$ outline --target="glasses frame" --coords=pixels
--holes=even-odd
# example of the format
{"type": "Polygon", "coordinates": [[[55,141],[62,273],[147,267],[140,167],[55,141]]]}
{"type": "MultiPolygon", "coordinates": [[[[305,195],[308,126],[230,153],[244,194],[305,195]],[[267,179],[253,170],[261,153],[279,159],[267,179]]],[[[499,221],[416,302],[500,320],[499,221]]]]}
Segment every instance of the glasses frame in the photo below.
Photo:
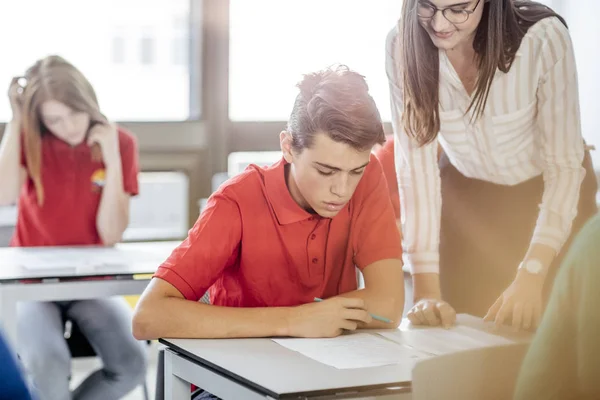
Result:
{"type": "Polygon", "coordinates": [[[417,1],[417,14],[419,18],[427,20],[432,20],[440,11],[446,20],[453,24],[460,24],[465,23],[474,12],[477,8],[481,0],[478,0],[473,9],[468,9],[460,10],[465,13],[466,17],[463,21],[459,22],[453,21],[446,15],[446,10],[452,10],[453,6],[442,8],[437,8],[434,4],[430,3],[425,3],[421,1],[417,1]],[[430,8],[434,11],[432,16],[428,17],[422,16],[418,14],[419,5],[423,5],[430,8]]]}

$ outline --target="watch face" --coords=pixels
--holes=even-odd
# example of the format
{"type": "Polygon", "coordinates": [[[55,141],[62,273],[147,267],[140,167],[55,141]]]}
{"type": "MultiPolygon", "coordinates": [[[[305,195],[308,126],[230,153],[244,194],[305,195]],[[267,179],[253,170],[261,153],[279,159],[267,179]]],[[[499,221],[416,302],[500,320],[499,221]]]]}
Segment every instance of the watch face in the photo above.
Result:
{"type": "Polygon", "coordinates": [[[542,263],[538,260],[528,260],[525,264],[525,269],[529,272],[533,274],[538,274],[542,272],[543,268],[542,263]]]}

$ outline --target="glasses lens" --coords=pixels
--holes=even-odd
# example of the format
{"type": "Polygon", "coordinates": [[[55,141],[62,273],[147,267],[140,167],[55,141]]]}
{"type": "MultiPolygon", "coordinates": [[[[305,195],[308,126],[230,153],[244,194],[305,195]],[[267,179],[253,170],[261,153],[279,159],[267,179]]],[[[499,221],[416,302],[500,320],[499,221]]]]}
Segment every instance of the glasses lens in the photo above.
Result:
{"type": "Polygon", "coordinates": [[[434,7],[430,5],[422,3],[418,3],[417,13],[419,17],[426,18],[431,18],[434,16],[435,12],[436,11],[434,7]]]}
{"type": "Polygon", "coordinates": [[[465,22],[468,18],[469,14],[466,10],[449,8],[444,10],[444,15],[448,21],[452,22],[453,23],[461,23],[465,22]]]}

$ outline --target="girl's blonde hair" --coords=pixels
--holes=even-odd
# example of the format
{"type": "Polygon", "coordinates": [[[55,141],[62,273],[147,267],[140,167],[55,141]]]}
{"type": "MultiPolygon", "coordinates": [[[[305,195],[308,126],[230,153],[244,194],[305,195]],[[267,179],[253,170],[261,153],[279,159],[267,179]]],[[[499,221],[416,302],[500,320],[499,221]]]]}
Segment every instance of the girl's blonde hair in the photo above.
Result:
{"type": "MultiPolygon", "coordinates": [[[[41,106],[45,101],[54,100],[64,104],[75,111],[87,113],[90,117],[90,127],[98,123],[107,123],[106,119],[100,111],[95,91],[90,83],[79,70],[60,56],[52,55],[37,61],[33,66],[28,69],[25,75],[26,84],[22,94],[22,125],[24,137],[24,153],[29,176],[34,184],[39,206],[43,205],[44,199],[44,191],[41,176],[42,149],[41,144],[42,136],[48,133],[41,119],[41,106]]],[[[97,162],[102,160],[101,148],[95,143],[92,147],[92,159],[97,162]]]]}

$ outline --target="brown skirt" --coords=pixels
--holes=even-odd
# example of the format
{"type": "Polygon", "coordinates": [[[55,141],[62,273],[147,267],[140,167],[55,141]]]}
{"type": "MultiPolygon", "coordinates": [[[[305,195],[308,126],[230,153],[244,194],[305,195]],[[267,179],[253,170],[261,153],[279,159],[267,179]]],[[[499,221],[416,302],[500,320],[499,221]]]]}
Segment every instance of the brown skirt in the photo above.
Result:
{"type": "MultiPolygon", "coordinates": [[[[440,278],[443,297],[460,313],[467,313],[478,316],[484,316],[493,303],[510,284],[515,276],[517,268],[528,250],[538,216],[544,188],[543,177],[539,176],[514,186],[499,185],[484,181],[465,177],[450,163],[446,155],[442,154],[440,158],[440,168],[442,192],[442,213],[440,243],[440,278]]],[[[586,151],[583,165],[587,172],[581,187],[577,214],[570,236],[552,265],[546,282],[545,293],[549,292],[557,270],[574,237],[587,220],[597,212],[596,197],[598,187],[590,156],[586,151]]]]}

